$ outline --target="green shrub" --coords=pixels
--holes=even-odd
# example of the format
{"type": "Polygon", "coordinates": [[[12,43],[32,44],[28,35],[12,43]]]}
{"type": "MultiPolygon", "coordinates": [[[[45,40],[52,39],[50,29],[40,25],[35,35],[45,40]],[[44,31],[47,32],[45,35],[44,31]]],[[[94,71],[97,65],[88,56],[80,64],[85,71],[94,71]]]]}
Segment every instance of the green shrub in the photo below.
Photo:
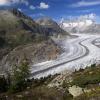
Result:
{"type": "Polygon", "coordinates": [[[95,64],[93,65],[91,65],[91,67],[84,70],[85,71],[79,72],[74,73],[73,78],[72,84],[73,84],[77,85],[81,87],[85,87],[89,85],[90,84],[95,84],[100,83],[100,69],[98,66],[97,68],[95,64]]]}
{"type": "Polygon", "coordinates": [[[92,64],[91,67],[92,68],[96,67],[96,64],[92,64]]]}
{"type": "Polygon", "coordinates": [[[9,91],[12,92],[18,92],[24,90],[27,86],[27,79],[29,76],[30,72],[29,71],[29,67],[27,61],[23,61],[20,66],[16,66],[14,69],[13,74],[11,77],[11,83],[9,91]]]}

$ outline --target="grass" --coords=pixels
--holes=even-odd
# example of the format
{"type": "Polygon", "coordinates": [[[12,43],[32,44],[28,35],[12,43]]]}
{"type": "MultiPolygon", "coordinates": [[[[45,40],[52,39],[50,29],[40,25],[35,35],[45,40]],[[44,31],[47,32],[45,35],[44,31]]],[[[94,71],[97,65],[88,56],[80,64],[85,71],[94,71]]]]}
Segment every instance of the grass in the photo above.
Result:
{"type": "Polygon", "coordinates": [[[92,87],[91,92],[86,93],[79,96],[74,99],[75,100],[100,100],[100,86],[97,86],[93,88],[92,87]]]}
{"type": "Polygon", "coordinates": [[[100,67],[98,66],[96,67],[95,65],[91,65],[93,66],[89,67],[84,70],[83,70],[76,72],[72,75],[73,79],[74,80],[70,83],[73,85],[76,85],[84,88],[87,87],[88,87],[88,85],[92,84],[96,84],[100,83],[100,67]]]}

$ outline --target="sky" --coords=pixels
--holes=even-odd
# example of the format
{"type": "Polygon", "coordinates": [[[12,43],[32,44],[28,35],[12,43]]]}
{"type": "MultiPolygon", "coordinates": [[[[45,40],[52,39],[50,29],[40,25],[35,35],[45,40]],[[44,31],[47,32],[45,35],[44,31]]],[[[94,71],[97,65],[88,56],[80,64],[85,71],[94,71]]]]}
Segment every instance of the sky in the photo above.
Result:
{"type": "Polygon", "coordinates": [[[100,21],[100,0],[0,0],[0,9],[7,8],[16,8],[23,12],[34,19],[39,17],[43,17],[45,16],[50,17],[57,21],[59,21],[63,18],[66,19],[83,18],[89,18],[95,20],[99,23],[100,21]]]}

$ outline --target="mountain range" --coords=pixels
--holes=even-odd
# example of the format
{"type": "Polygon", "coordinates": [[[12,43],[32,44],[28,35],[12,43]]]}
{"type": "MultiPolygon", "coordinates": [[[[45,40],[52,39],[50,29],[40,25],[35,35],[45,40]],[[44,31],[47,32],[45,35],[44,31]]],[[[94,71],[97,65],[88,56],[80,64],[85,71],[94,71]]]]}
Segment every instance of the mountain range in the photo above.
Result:
{"type": "Polygon", "coordinates": [[[98,24],[94,21],[90,19],[84,19],[78,20],[80,19],[76,20],[78,19],[74,20],[65,20],[60,23],[60,27],[66,31],[70,32],[71,33],[90,33],[95,34],[95,33],[99,34],[100,32],[100,24],[98,24]]]}

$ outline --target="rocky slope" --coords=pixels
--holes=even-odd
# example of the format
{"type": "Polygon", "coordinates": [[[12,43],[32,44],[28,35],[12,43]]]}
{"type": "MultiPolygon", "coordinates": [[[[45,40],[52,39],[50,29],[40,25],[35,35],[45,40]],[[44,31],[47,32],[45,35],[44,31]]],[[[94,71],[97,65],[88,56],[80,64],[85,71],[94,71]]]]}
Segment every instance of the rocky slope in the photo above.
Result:
{"type": "Polygon", "coordinates": [[[29,43],[34,41],[38,38],[44,37],[42,38],[47,38],[47,33],[46,35],[47,31],[46,30],[37,24],[30,18],[26,16],[22,13],[19,11],[15,9],[11,9],[13,10],[0,10],[0,49],[1,47],[0,51],[1,53],[0,57],[1,59],[3,55],[4,55],[13,48],[20,45],[29,43]],[[3,53],[1,52],[4,51],[3,53]]]}
{"type": "Polygon", "coordinates": [[[25,99],[26,100],[33,100],[34,97],[34,100],[66,100],[100,100],[100,65],[96,66],[95,64],[85,69],[81,69],[78,71],[74,71],[76,72],[70,73],[66,72],[66,71],[61,74],[57,74],[53,76],[50,75],[50,76],[39,79],[34,79],[27,82],[30,82],[31,84],[28,83],[28,85],[27,89],[24,89],[23,91],[11,94],[7,94],[9,93],[7,92],[0,94],[0,99],[3,100],[21,100],[25,99]]]}
{"type": "Polygon", "coordinates": [[[61,48],[55,44],[52,40],[47,40],[49,41],[43,41],[40,43],[34,43],[36,44],[32,43],[21,46],[19,46],[15,48],[11,51],[5,56],[3,58],[0,62],[0,73],[5,73],[3,72],[11,70],[15,65],[20,65],[21,62],[25,59],[27,59],[30,65],[30,66],[36,63],[40,63],[44,61],[47,61],[52,59],[52,60],[57,58],[57,57],[61,52],[61,48]]]}
{"type": "MultiPolygon", "coordinates": [[[[15,9],[11,9],[9,10],[0,10],[0,70],[2,71],[9,70],[7,69],[12,68],[13,65],[20,63],[21,60],[23,60],[24,56],[27,56],[30,62],[37,63],[35,62],[40,62],[44,60],[53,59],[57,57],[57,53],[58,55],[60,52],[60,48],[51,40],[49,36],[53,36],[53,33],[57,34],[55,35],[61,34],[62,36],[62,32],[63,32],[67,33],[61,29],[60,28],[57,24],[55,24],[55,28],[57,26],[59,31],[60,30],[61,30],[59,34],[58,31],[52,30],[52,35],[51,32],[48,28],[38,24],[34,20],[29,17],[28,17],[21,12],[15,9]]],[[[55,23],[54,21],[53,23],[55,23]]]]}
{"type": "Polygon", "coordinates": [[[93,25],[86,27],[87,28],[80,32],[85,33],[95,33],[100,34],[100,24],[93,24],[93,25]]]}

